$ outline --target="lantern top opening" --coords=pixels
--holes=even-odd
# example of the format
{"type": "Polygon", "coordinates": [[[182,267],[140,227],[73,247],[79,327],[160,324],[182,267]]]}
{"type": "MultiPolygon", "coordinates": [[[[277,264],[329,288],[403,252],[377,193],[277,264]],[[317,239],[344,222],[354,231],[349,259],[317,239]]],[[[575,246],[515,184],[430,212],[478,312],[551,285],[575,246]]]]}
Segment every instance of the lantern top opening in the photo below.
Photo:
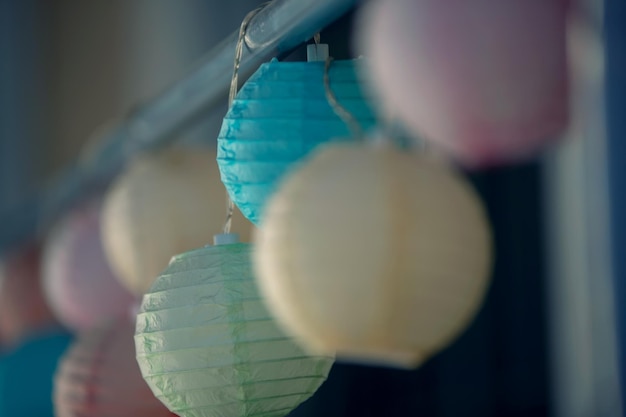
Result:
{"type": "Polygon", "coordinates": [[[329,58],[329,44],[311,44],[307,46],[307,62],[325,61],[329,58]]]}
{"type": "Polygon", "coordinates": [[[239,235],[236,233],[225,233],[221,234],[218,234],[214,235],[214,245],[222,245],[239,243],[239,235]]]}
{"type": "Polygon", "coordinates": [[[216,245],[212,245],[208,244],[200,248],[195,249],[178,254],[172,257],[169,264],[170,266],[176,262],[185,259],[190,259],[199,256],[204,256],[208,254],[219,253],[232,253],[249,250],[248,248],[252,246],[251,244],[244,242],[236,242],[232,243],[223,243],[216,245]]]}

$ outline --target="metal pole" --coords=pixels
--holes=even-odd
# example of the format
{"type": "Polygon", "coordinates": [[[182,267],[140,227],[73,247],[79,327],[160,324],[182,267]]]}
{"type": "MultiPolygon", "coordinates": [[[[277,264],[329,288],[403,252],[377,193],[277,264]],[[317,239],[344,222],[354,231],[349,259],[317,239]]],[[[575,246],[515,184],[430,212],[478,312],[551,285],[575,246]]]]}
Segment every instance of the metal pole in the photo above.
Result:
{"type": "MultiPolygon", "coordinates": [[[[237,30],[206,56],[201,65],[152,101],[139,108],[103,136],[101,146],[88,161],[83,160],[68,169],[52,187],[29,199],[1,216],[0,254],[17,244],[44,232],[60,214],[95,187],[106,185],[131,157],[146,150],[167,144],[173,140],[173,135],[208,113],[227,93],[232,73],[237,30]]],[[[284,53],[310,38],[356,5],[359,0],[273,0],[252,21],[248,29],[240,70],[241,77],[246,76],[266,58],[284,53]]]]}

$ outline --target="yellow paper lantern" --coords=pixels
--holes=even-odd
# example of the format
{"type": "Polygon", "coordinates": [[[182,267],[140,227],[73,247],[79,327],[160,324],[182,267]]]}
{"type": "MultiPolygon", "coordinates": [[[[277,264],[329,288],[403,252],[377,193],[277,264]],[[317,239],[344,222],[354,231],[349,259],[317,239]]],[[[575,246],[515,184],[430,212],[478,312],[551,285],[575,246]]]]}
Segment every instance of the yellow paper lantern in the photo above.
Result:
{"type": "MultiPolygon", "coordinates": [[[[126,288],[136,295],[141,295],[149,289],[155,278],[166,266],[173,255],[203,246],[218,231],[222,229],[226,214],[227,196],[222,184],[214,153],[200,149],[175,149],[138,158],[115,183],[106,198],[102,217],[105,251],[113,268],[126,288]]],[[[233,232],[239,233],[243,241],[249,241],[251,225],[237,210],[233,222],[233,232]]]]}
{"type": "Polygon", "coordinates": [[[313,353],[337,352],[338,358],[395,365],[403,367],[415,367],[452,341],[468,324],[480,306],[487,287],[491,264],[491,241],[489,225],[480,201],[468,183],[444,165],[425,156],[405,154],[387,147],[376,148],[347,144],[326,147],[290,177],[269,203],[264,221],[256,235],[255,265],[260,287],[278,321],[313,353]]]}

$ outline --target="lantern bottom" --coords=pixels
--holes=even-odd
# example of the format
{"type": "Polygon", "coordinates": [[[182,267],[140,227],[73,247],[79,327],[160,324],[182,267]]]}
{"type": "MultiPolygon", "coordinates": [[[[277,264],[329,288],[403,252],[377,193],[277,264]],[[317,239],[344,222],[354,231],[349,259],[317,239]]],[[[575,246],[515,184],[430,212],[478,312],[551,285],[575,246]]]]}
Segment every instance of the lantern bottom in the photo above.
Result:
{"type": "MultiPolygon", "coordinates": [[[[337,345],[335,353],[338,361],[356,363],[366,365],[374,365],[398,368],[407,369],[414,369],[419,367],[426,359],[426,355],[418,351],[409,349],[403,349],[397,346],[368,346],[364,345],[358,346],[353,345],[347,346],[337,345]]],[[[323,351],[328,352],[328,348],[323,351]]]]}

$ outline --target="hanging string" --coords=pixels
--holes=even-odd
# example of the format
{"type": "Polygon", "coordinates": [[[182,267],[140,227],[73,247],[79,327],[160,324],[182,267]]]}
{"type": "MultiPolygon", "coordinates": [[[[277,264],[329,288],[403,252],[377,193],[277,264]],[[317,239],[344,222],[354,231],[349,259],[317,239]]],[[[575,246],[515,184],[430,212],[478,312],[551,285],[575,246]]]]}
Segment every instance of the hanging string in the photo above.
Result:
{"type": "MultiPolygon", "coordinates": [[[[331,88],[330,79],[330,67],[334,58],[329,56],[326,60],[324,75],[324,85],[327,100],[335,113],[349,128],[353,137],[358,138],[362,138],[364,134],[363,128],[353,114],[340,104],[331,88]]],[[[392,143],[396,146],[402,149],[410,149],[414,147],[412,141],[407,140],[408,138],[406,131],[394,123],[387,124],[381,135],[377,137],[377,140],[386,143],[392,143]]],[[[425,152],[429,150],[425,141],[420,140],[415,147],[419,152],[425,152]]],[[[314,41],[317,47],[320,43],[320,32],[314,36],[314,41]]]]}
{"type": "MultiPolygon", "coordinates": [[[[326,59],[324,73],[324,85],[326,97],[328,102],[337,116],[347,125],[351,133],[354,138],[359,138],[363,137],[364,133],[362,128],[355,116],[340,104],[331,88],[330,77],[330,67],[334,58],[329,56],[326,59]]],[[[320,40],[320,35],[318,32],[314,37],[315,44],[319,46],[320,40]]]]}
{"type": "MultiPolygon", "coordinates": [[[[248,13],[242,22],[239,32],[235,50],[235,55],[233,69],[233,74],[230,85],[228,101],[228,107],[231,107],[236,97],[238,90],[238,75],[242,57],[245,38],[248,27],[253,18],[271,2],[271,1],[262,4],[257,8],[248,13]]],[[[226,234],[230,233],[235,206],[227,192],[227,210],[226,219],[223,228],[223,233],[226,234]]]]}

